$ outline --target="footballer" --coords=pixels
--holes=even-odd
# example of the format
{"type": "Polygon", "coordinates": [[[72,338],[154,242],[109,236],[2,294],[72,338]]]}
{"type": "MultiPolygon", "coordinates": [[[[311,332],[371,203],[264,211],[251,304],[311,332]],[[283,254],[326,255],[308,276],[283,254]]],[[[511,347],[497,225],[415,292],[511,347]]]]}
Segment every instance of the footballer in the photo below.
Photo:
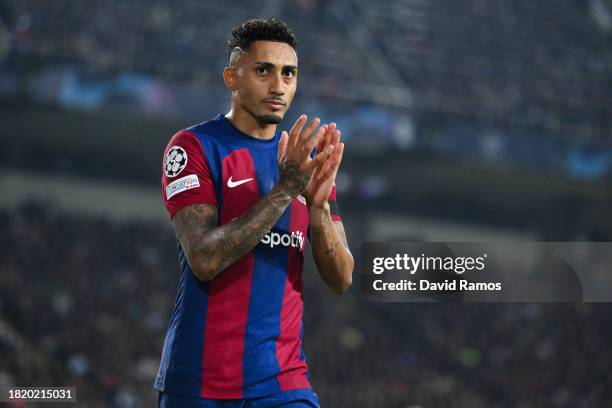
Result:
{"type": "Polygon", "coordinates": [[[228,41],[228,65],[223,72],[223,79],[231,94],[231,109],[224,115],[180,131],[172,137],[164,153],[162,183],[163,199],[175,230],[181,269],[178,293],[166,336],[155,387],[159,392],[159,408],[248,407],[319,407],[319,401],[309,382],[309,374],[302,346],[302,272],[305,240],[309,239],[318,273],[329,288],[339,295],[351,285],[354,261],[349,249],[336,202],[335,180],[345,147],[335,123],[321,124],[319,119],[301,115],[289,131],[280,131],[277,126],[289,108],[296,91],[298,71],[295,36],[285,23],[274,18],[247,20],[233,30],[228,41]]]}

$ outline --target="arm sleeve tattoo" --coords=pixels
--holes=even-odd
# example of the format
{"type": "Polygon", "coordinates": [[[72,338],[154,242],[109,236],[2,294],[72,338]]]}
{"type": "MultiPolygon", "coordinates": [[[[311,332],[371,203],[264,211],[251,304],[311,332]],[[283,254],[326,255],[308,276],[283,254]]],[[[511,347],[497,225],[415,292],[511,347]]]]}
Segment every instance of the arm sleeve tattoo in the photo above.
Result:
{"type": "Polygon", "coordinates": [[[274,188],[270,193],[261,199],[243,215],[224,225],[217,226],[218,216],[216,207],[206,204],[197,204],[186,207],[178,211],[173,219],[173,223],[179,240],[187,256],[190,266],[198,278],[205,281],[211,279],[254,248],[262,238],[273,226],[293,199],[282,188],[274,188]]]}

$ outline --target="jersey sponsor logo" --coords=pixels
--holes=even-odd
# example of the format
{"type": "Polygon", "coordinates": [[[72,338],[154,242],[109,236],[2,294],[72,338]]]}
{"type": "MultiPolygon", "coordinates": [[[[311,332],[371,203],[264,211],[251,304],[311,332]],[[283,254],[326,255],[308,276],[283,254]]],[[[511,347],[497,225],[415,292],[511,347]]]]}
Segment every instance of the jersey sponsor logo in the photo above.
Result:
{"type": "Polygon", "coordinates": [[[302,249],[304,242],[304,237],[301,231],[292,231],[291,234],[287,233],[283,234],[276,232],[271,231],[264,235],[260,242],[265,245],[268,245],[271,249],[277,246],[292,247],[302,249]]]}
{"type": "Polygon", "coordinates": [[[241,180],[233,181],[231,175],[227,182],[227,186],[230,188],[234,188],[238,186],[253,180],[253,178],[250,178],[241,180]]]}
{"type": "Polygon", "coordinates": [[[164,167],[165,175],[170,178],[175,177],[186,167],[188,158],[187,154],[183,148],[179,146],[172,146],[168,151],[164,161],[164,167]]]}
{"type": "Polygon", "coordinates": [[[175,195],[180,193],[200,186],[198,177],[195,173],[176,180],[166,186],[166,196],[168,200],[175,195]]]}

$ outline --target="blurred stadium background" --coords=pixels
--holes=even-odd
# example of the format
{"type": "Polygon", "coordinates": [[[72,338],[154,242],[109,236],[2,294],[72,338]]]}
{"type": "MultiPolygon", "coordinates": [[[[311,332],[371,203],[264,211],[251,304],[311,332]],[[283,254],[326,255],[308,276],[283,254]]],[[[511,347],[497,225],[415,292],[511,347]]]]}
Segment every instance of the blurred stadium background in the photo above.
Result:
{"type": "MultiPolygon", "coordinates": [[[[0,2],[0,221],[0,385],[77,386],[79,406],[131,408],[157,406],[152,386],[179,278],[172,228],[163,209],[159,184],[161,157],[166,142],[175,131],[227,111],[230,97],[222,85],[226,38],[233,27],[248,17],[278,15],[292,26],[299,39],[300,85],[290,116],[281,124],[288,127],[301,112],[338,122],[348,146],[338,183],[340,207],[354,254],[358,257],[362,241],[395,240],[483,241],[491,240],[612,241],[612,0],[394,0],[194,1],[4,0],[0,2]]],[[[608,304],[368,304],[360,300],[358,270],[352,290],[340,298],[327,293],[310,262],[305,271],[305,348],[314,385],[324,407],[612,407],[612,313],[608,304]]]]}

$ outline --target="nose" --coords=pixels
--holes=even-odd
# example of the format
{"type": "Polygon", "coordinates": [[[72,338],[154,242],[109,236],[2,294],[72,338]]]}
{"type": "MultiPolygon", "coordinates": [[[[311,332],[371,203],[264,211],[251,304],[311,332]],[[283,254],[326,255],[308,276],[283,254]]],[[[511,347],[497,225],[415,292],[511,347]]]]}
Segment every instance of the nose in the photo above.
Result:
{"type": "Polygon", "coordinates": [[[280,72],[276,74],[271,76],[271,78],[269,86],[269,92],[272,94],[279,96],[284,95],[285,91],[285,84],[282,77],[282,75],[280,72]]]}

